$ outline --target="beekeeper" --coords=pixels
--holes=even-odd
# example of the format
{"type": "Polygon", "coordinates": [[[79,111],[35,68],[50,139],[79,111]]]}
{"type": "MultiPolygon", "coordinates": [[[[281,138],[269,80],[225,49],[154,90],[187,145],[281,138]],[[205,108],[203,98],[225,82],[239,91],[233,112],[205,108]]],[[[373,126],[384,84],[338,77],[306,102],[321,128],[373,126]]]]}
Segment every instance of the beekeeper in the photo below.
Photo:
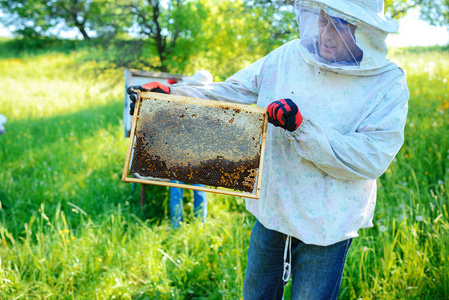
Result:
{"type": "MultiPolygon", "coordinates": [[[[305,0],[294,2],[301,39],[287,43],[221,83],[212,83],[210,89],[187,87],[166,87],[154,82],[138,88],[161,89],[173,94],[251,104],[267,107],[270,124],[266,143],[260,200],[246,199],[246,207],[257,219],[251,235],[243,294],[245,299],[282,299],[284,286],[292,274],[292,299],[337,299],[346,257],[353,238],[358,237],[358,229],[371,227],[376,200],[376,179],[384,173],[403,143],[409,93],[404,72],[386,58],[387,50],[385,39],[388,34],[398,31],[398,23],[383,15],[383,0],[305,0]]],[[[130,97],[136,99],[132,92],[130,97]]]]}

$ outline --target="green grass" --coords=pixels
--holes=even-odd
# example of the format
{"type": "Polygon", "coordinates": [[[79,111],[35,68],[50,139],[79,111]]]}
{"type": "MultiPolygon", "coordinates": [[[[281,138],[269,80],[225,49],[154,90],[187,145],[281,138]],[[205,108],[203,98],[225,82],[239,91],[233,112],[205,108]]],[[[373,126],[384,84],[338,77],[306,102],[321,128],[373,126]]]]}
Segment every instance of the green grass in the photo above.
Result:
{"type": "MultiPolygon", "coordinates": [[[[254,219],[245,209],[241,198],[209,194],[209,217],[205,227],[194,220],[191,200],[185,206],[186,221],[179,230],[168,230],[168,190],[162,187],[147,188],[146,205],[140,208],[140,188],[120,181],[128,140],[123,137],[122,110],[123,95],[122,70],[98,73],[94,62],[85,60],[85,49],[65,47],[63,52],[41,50],[33,54],[32,48],[18,55],[0,53],[0,113],[7,116],[6,131],[0,138],[0,299],[240,299],[245,269],[249,235],[254,219]]],[[[374,228],[361,230],[349,253],[339,299],[449,299],[449,218],[448,214],[449,184],[449,143],[447,137],[449,130],[449,87],[449,53],[431,49],[425,52],[396,49],[390,56],[406,70],[411,96],[405,144],[388,170],[380,179],[374,228]]],[[[191,191],[186,191],[186,197],[191,199],[191,191]]]]}

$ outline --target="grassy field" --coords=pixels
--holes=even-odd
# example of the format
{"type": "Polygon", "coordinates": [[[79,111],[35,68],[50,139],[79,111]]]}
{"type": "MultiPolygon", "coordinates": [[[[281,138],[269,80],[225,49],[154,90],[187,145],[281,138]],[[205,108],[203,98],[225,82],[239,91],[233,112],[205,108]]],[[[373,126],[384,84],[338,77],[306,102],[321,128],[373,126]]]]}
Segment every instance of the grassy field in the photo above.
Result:
{"type": "MultiPolygon", "coordinates": [[[[0,113],[8,117],[5,135],[0,136],[0,299],[240,299],[245,269],[250,230],[255,218],[245,211],[243,199],[209,194],[209,220],[204,227],[193,219],[192,201],[187,201],[185,207],[186,221],[179,230],[169,230],[167,189],[162,187],[148,188],[145,208],[139,206],[140,188],[120,181],[128,140],[123,137],[122,110],[124,89],[122,80],[123,70],[98,73],[96,63],[82,60],[84,50],[59,52],[41,51],[37,54],[29,51],[16,55],[0,50],[0,113]]],[[[374,228],[361,230],[349,253],[339,299],[449,299],[449,218],[448,214],[449,184],[449,87],[449,53],[440,51],[408,51],[397,49],[390,56],[406,70],[411,96],[405,144],[388,170],[379,181],[378,201],[374,228]]],[[[190,199],[191,191],[184,195],[190,199]]]]}

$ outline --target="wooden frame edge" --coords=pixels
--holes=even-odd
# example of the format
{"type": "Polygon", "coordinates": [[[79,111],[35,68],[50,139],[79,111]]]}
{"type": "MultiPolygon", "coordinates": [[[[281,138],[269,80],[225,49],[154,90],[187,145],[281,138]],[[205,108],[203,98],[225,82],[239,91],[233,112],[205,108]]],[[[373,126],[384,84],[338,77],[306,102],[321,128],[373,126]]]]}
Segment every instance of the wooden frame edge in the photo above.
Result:
{"type": "Polygon", "coordinates": [[[268,116],[266,112],[266,110],[264,107],[265,111],[264,116],[265,116],[263,126],[261,146],[260,154],[261,152],[260,159],[260,167],[258,173],[257,183],[256,192],[256,199],[259,199],[260,194],[260,190],[262,178],[263,164],[265,147],[267,134],[268,122],[268,116]]]}
{"type": "Polygon", "coordinates": [[[227,107],[233,109],[241,109],[250,112],[266,114],[266,108],[244,104],[235,103],[231,102],[226,102],[215,100],[204,99],[184,96],[175,95],[158,93],[150,92],[141,92],[140,95],[143,98],[154,98],[183,103],[198,104],[205,106],[220,107],[227,107]]]}
{"type": "Polygon", "coordinates": [[[129,139],[129,143],[126,156],[125,163],[122,175],[122,181],[127,181],[124,179],[127,179],[132,150],[133,148],[135,134],[135,130],[138,117],[138,112],[140,108],[140,103],[141,101],[140,96],[140,92],[138,92],[137,95],[137,99],[138,99],[135,104],[134,114],[133,116],[130,135],[129,139]]]}
{"type": "Polygon", "coordinates": [[[122,179],[123,181],[128,182],[133,182],[137,183],[157,185],[161,186],[174,187],[186,189],[202,191],[206,192],[210,192],[232,196],[237,196],[247,198],[258,199],[258,196],[254,194],[242,192],[238,192],[223,190],[216,188],[212,188],[196,186],[191,185],[187,184],[175,183],[155,180],[143,179],[127,177],[122,179]]]}

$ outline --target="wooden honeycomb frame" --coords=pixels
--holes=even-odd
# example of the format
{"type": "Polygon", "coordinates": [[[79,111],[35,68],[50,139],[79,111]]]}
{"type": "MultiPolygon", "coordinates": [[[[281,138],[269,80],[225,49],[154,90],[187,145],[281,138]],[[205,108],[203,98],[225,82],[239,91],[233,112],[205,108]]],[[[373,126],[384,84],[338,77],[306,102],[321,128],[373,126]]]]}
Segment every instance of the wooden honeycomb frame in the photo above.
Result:
{"type": "Polygon", "coordinates": [[[268,120],[265,108],[254,106],[149,92],[139,92],[132,124],[129,144],[122,176],[122,181],[182,188],[256,199],[259,199],[263,160],[268,120]],[[206,187],[194,186],[190,183],[205,183],[206,187]],[[173,183],[168,180],[178,180],[186,183],[173,183]],[[139,177],[133,177],[137,172],[139,177]]]}

